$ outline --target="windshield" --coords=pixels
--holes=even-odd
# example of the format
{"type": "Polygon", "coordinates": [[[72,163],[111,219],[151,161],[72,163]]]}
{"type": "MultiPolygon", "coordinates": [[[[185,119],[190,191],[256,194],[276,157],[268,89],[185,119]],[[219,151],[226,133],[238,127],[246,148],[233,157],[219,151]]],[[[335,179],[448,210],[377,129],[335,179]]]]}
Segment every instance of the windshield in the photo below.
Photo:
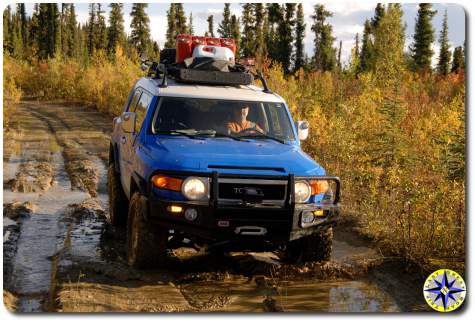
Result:
{"type": "Polygon", "coordinates": [[[239,101],[207,99],[162,97],[154,117],[152,127],[152,133],[159,134],[169,134],[193,136],[201,135],[220,136],[225,136],[238,139],[272,139],[282,142],[294,139],[291,123],[284,104],[280,103],[239,101]]]}

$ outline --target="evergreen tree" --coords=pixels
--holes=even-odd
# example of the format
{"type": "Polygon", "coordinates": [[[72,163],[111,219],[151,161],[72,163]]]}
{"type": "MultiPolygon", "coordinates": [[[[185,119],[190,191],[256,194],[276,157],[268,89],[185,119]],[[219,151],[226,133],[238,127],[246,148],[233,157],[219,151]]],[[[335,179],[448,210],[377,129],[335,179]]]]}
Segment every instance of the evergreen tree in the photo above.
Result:
{"type": "Polygon", "coordinates": [[[437,11],[432,10],[432,5],[429,3],[421,3],[419,6],[418,15],[416,21],[414,38],[414,42],[411,48],[412,57],[416,70],[423,71],[427,71],[431,69],[431,65],[432,57],[434,53],[432,49],[432,44],[435,40],[434,31],[431,21],[437,11]]]}
{"type": "Polygon", "coordinates": [[[174,38],[176,39],[176,35],[181,34],[186,34],[188,30],[186,18],[184,10],[183,5],[182,3],[176,3],[175,6],[175,19],[176,21],[175,26],[176,30],[176,34],[174,38]]]}
{"type": "Polygon", "coordinates": [[[465,61],[464,52],[462,46],[459,46],[454,49],[452,65],[451,72],[459,73],[461,70],[465,69],[465,61]]]}
{"type": "Polygon", "coordinates": [[[37,2],[34,6],[34,8],[29,25],[29,39],[28,46],[30,49],[32,54],[37,56],[38,54],[39,32],[40,27],[39,26],[39,5],[37,2]]]}
{"type": "Polygon", "coordinates": [[[3,43],[4,51],[7,52],[11,53],[12,51],[12,44],[13,32],[11,8],[9,4],[5,9],[3,13],[3,43]]]}
{"type": "MultiPolygon", "coordinates": [[[[231,18],[231,24],[230,28],[231,32],[231,38],[233,38],[234,39],[237,46],[239,46],[239,45],[241,41],[240,22],[239,18],[236,17],[236,15],[232,15],[231,18]]],[[[236,57],[239,57],[239,49],[236,53],[236,57]]]]}
{"type": "Polygon", "coordinates": [[[295,14],[296,4],[292,3],[286,3],[284,6],[284,17],[283,21],[279,24],[277,28],[278,42],[277,61],[280,62],[285,72],[289,72],[292,63],[291,59],[292,57],[294,37],[293,36],[293,31],[295,24],[295,14]]]}
{"type": "Polygon", "coordinates": [[[358,72],[360,72],[360,54],[359,33],[356,33],[355,38],[355,43],[353,48],[352,48],[350,60],[348,70],[351,75],[356,76],[357,76],[358,72]]]}
{"type": "Polygon", "coordinates": [[[19,19],[20,25],[20,29],[22,41],[23,46],[27,46],[28,42],[28,23],[26,14],[25,3],[20,3],[18,4],[17,5],[17,14],[19,19]]]}
{"type": "Polygon", "coordinates": [[[191,12],[190,12],[188,25],[188,29],[187,33],[191,35],[194,35],[193,18],[193,16],[191,12]]]}
{"type": "Polygon", "coordinates": [[[110,5],[109,23],[107,45],[107,49],[110,54],[114,54],[117,46],[123,46],[125,39],[124,23],[123,12],[123,4],[119,3],[111,3],[110,5]]]}
{"type": "Polygon", "coordinates": [[[130,14],[132,18],[131,25],[130,43],[137,51],[138,55],[146,55],[150,54],[151,41],[150,36],[149,18],[145,11],[148,5],[144,3],[134,3],[130,14]]]}
{"type": "Polygon", "coordinates": [[[337,63],[338,71],[340,71],[340,73],[342,69],[341,56],[342,46],[342,42],[340,39],[338,52],[337,59],[337,63]]]}
{"type": "Polygon", "coordinates": [[[66,54],[70,57],[78,57],[79,50],[79,46],[78,44],[79,40],[78,33],[78,27],[75,10],[75,5],[70,3],[69,8],[68,16],[66,24],[66,28],[68,32],[68,37],[65,38],[68,44],[68,50],[66,54]]]}
{"type": "Polygon", "coordinates": [[[278,26],[284,19],[284,15],[283,8],[277,3],[271,3],[266,5],[267,13],[266,30],[268,30],[265,35],[266,46],[268,50],[269,58],[276,61],[280,58],[279,51],[279,39],[277,30],[278,26]]]}
{"type": "Polygon", "coordinates": [[[39,3],[38,24],[39,28],[38,35],[36,39],[38,48],[38,55],[40,59],[50,58],[54,57],[56,52],[59,41],[59,23],[59,11],[56,3],[39,3]]]}
{"type": "Polygon", "coordinates": [[[221,22],[218,27],[218,33],[220,37],[227,38],[231,38],[231,18],[230,5],[229,3],[225,3],[223,11],[223,18],[221,22]]]}
{"type": "Polygon", "coordinates": [[[379,3],[378,3],[375,9],[375,14],[373,18],[371,20],[371,26],[374,31],[379,25],[380,20],[381,20],[385,13],[385,9],[383,4],[379,3]]]}
{"type": "Polygon", "coordinates": [[[96,4],[94,3],[90,3],[89,6],[89,18],[87,24],[87,41],[88,55],[92,55],[95,50],[97,41],[96,9],[96,4]]]}
{"type": "Polygon", "coordinates": [[[208,32],[207,32],[209,37],[215,37],[214,30],[214,17],[215,16],[211,15],[207,17],[208,27],[208,32]]]}
{"type": "Polygon", "coordinates": [[[176,8],[174,3],[171,3],[168,11],[167,12],[167,24],[166,39],[165,48],[174,48],[175,46],[176,37],[177,33],[176,18],[176,8]]]}
{"type": "Polygon", "coordinates": [[[255,24],[254,10],[253,4],[247,3],[242,5],[243,10],[242,11],[242,17],[243,31],[241,39],[241,55],[244,57],[254,57],[255,55],[254,48],[255,50],[255,32],[254,28],[255,24]]]}
{"type": "Polygon", "coordinates": [[[266,15],[264,5],[261,3],[255,3],[254,5],[255,27],[254,25],[255,35],[255,56],[258,61],[262,61],[267,55],[267,48],[264,35],[264,23],[266,19],[266,15]]]}
{"type": "Polygon", "coordinates": [[[448,36],[448,21],[447,10],[445,10],[444,18],[441,31],[439,40],[440,48],[437,67],[437,70],[440,75],[446,75],[449,73],[450,69],[451,54],[448,36]]]}
{"type": "Polygon", "coordinates": [[[335,39],[332,34],[332,26],[326,22],[326,18],[331,17],[333,14],[326,10],[322,4],[318,4],[314,6],[314,15],[312,15],[313,23],[311,30],[315,33],[314,46],[315,47],[314,52],[313,64],[317,70],[326,71],[331,71],[335,69],[336,63],[335,50],[333,47],[333,43],[335,39]]]}
{"type": "Polygon", "coordinates": [[[388,86],[393,84],[392,82],[399,77],[404,66],[404,43],[405,37],[404,26],[402,20],[403,13],[400,4],[389,4],[385,14],[379,22],[379,24],[374,33],[374,68],[379,81],[388,86]]]}
{"type": "Polygon", "coordinates": [[[294,69],[297,71],[305,65],[304,48],[305,29],[306,27],[303,7],[302,2],[298,4],[297,12],[295,32],[295,52],[294,69]]]}
{"type": "Polygon", "coordinates": [[[366,20],[364,26],[361,50],[359,58],[360,62],[360,71],[364,72],[372,70],[373,66],[374,47],[373,44],[371,32],[371,24],[369,20],[366,20]]]}
{"type": "Polygon", "coordinates": [[[103,50],[107,48],[107,29],[104,14],[101,3],[97,3],[96,22],[97,25],[96,28],[97,35],[95,47],[98,50],[103,50]]]}

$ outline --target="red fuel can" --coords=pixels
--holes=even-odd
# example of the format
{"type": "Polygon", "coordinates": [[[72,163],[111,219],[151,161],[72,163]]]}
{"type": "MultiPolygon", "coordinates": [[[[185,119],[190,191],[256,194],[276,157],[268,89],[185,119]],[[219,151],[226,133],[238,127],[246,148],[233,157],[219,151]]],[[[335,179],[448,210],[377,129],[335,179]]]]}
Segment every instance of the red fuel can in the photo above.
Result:
{"type": "Polygon", "coordinates": [[[219,46],[221,46],[221,42],[220,38],[216,38],[208,37],[206,39],[206,45],[215,46],[221,47],[219,46]]]}
{"type": "Polygon", "coordinates": [[[221,47],[226,47],[232,50],[233,54],[236,54],[237,47],[235,43],[234,39],[230,38],[222,38],[220,39],[221,45],[221,47]]]}
{"type": "Polygon", "coordinates": [[[191,57],[192,53],[192,35],[187,35],[181,34],[177,36],[176,41],[176,63],[182,63],[186,58],[191,57]]]}
{"type": "Polygon", "coordinates": [[[196,46],[203,45],[207,45],[206,39],[205,37],[197,36],[193,36],[192,39],[192,45],[191,52],[192,54],[194,49],[196,46]]]}

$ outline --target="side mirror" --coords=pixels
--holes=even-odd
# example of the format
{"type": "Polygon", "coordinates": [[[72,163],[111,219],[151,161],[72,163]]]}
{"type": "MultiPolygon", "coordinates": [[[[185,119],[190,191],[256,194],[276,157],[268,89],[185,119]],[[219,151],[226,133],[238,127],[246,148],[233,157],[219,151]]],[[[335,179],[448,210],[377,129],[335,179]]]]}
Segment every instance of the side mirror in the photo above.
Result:
{"type": "Polygon", "coordinates": [[[134,133],[135,131],[136,113],[130,112],[125,112],[120,116],[121,124],[122,128],[125,133],[134,133]]]}
{"type": "Polygon", "coordinates": [[[297,123],[298,137],[300,141],[306,140],[309,134],[309,125],[308,121],[298,121],[297,123]]]}

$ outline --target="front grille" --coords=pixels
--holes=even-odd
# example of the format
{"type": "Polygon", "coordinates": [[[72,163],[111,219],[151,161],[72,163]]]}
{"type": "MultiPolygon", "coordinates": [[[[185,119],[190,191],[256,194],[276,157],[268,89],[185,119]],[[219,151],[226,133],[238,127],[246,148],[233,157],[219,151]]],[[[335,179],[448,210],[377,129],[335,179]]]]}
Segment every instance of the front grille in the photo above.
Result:
{"type": "Polygon", "coordinates": [[[243,189],[254,189],[262,193],[262,198],[263,202],[276,201],[284,202],[286,198],[287,188],[287,180],[272,180],[250,179],[233,179],[220,178],[218,184],[218,198],[221,200],[243,200],[243,195],[242,193],[243,189]]]}

